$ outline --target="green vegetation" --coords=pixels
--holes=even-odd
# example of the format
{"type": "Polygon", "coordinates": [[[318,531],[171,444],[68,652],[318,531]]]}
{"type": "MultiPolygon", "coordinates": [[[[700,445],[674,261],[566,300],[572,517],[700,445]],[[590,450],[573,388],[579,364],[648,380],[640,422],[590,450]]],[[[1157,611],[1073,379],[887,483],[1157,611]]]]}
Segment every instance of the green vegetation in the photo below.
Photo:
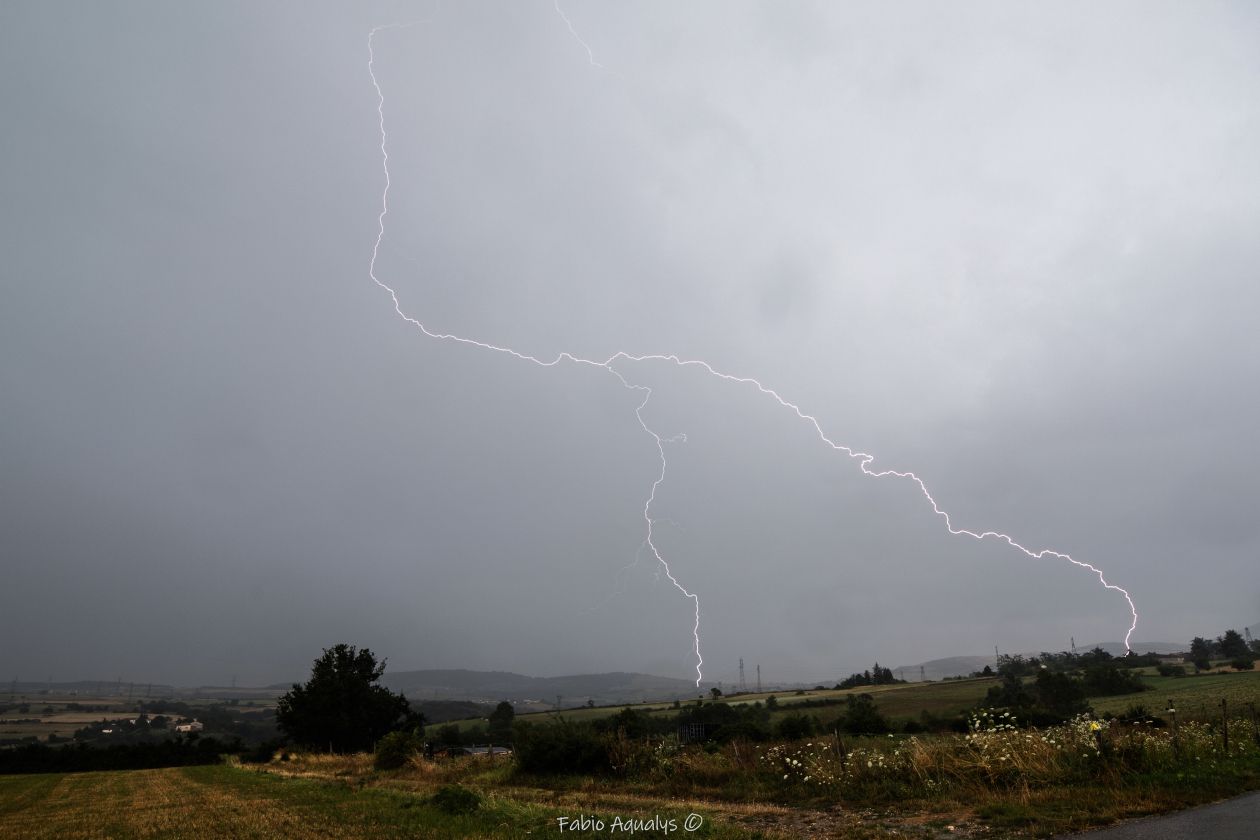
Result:
{"type": "MultiPolygon", "coordinates": [[[[606,708],[547,716],[499,714],[493,724],[510,727],[516,753],[433,760],[420,756],[406,734],[386,736],[373,755],[257,750],[238,766],[0,778],[0,834],[39,837],[71,836],[88,824],[115,837],[170,835],[412,837],[559,835],[559,820],[580,814],[681,820],[693,811],[705,817],[704,837],[801,834],[805,826],[856,839],[963,824],[997,838],[1015,832],[1041,836],[1177,809],[1260,788],[1260,750],[1251,738],[1248,702],[1260,692],[1260,673],[1228,671],[1190,678],[1158,677],[1150,666],[1140,679],[1151,688],[1141,694],[1090,698],[1097,712],[1114,720],[1074,719],[1063,725],[1030,728],[1018,709],[976,710],[992,689],[1010,684],[1003,678],[871,687],[861,692],[820,691],[783,699],[772,712],[762,695],[689,704],[606,708]],[[679,720],[717,724],[707,744],[679,745],[672,733],[679,720]],[[1223,752],[1218,700],[1225,696],[1232,712],[1230,753],[1223,752]],[[1180,736],[1174,746],[1165,703],[1175,699],[1180,736]]],[[[1042,691],[1037,682],[1065,679],[1080,687],[1085,677],[1047,668],[1017,683],[1030,696],[1042,691]]]]}
{"type": "Polygon", "coordinates": [[[396,770],[404,766],[414,758],[423,748],[423,739],[415,732],[397,731],[388,734],[376,744],[374,766],[377,770],[396,770]]]}
{"type": "Polygon", "coordinates": [[[371,650],[340,644],[324,651],[322,656],[315,661],[311,677],[305,685],[294,684],[291,690],[279,699],[276,714],[277,724],[294,743],[317,748],[327,747],[334,752],[357,752],[370,750],[377,741],[393,731],[424,726],[424,716],[413,711],[405,697],[377,684],[385,669],[384,661],[378,664],[371,650]]]}

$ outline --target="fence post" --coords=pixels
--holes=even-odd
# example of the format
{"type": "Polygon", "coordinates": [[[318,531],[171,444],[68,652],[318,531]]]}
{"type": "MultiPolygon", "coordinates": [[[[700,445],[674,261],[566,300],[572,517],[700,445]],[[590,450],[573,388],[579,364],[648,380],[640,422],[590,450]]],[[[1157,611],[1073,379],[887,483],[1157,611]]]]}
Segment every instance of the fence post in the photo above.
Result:
{"type": "Polygon", "coordinates": [[[1255,702],[1249,703],[1251,714],[1251,719],[1253,731],[1253,737],[1258,745],[1260,745],[1260,732],[1257,728],[1255,709],[1255,702]]]}
{"type": "Polygon", "coordinates": [[[1227,703],[1227,699],[1221,699],[1220,704],[1222,710],[1223,732],[1223,745],[1225,754],[1228,755],[1229,751],[1229,735],[1228,726],[1227,703]]]}
{"type": "Polygon", "coordinates": [[[844,773],[846,768],[845,753],[845,748],[838,726],[835,732],[837,748],[841,769],[844,773]]]}

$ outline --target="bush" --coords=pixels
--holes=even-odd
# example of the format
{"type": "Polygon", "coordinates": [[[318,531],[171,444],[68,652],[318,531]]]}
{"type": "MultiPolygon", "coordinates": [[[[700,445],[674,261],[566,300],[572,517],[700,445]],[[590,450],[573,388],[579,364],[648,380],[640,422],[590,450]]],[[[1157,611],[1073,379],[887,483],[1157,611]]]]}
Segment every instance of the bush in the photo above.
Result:
{"type": "Polygon", "coordinates": [[[1021,678],[1007,665],[1002,665],[1009,670],[1002,672],[1002,679],[1000,683],[989,688],[981,705],[988,708],[1019,708],[1033,705],[1034,699],[1024,687],[1021,678]]]}
{"type": "Polygon", "coordinates": [[[756,721],[749,719],[736,723],[723,725],[713,733],[711,740],[719,744],[726,744],[738,740],[752,742],[759,742],[771,739],[771,733],[756,721]]]}
{"type": "Polygon", "coordinates": [[[423,747],[422,740],[416,731],[397,731],[388,734],[377,743],[375,752],[374,767],[379,770],[394,770],[405,766],[423,747]]]}
{"type": "Polygon", "coordinates": [[[1150,688],[1142,680],[1140,675],[1130,670],[1113,668],[1106,665],[1096,665],[1086,669],[1084,680],[1086,695],[1090,697],[1123,695],[1142,692],[1150,688]]]}
{"type": "Polygon", "coordinates": [[[440,787],[430,800],[431,804],[448,814],[455,815],[463,815],[472,813],[480,807],[482,797],[474,791],[456,783],[440,787]]]}
{"type": "Polygon", "coordinates": [[[276,738],[264,741],[247,754],[246,761],[253,763],[269,763],[273,758],[277,750],[281,750],[288,745],[287,739],[281,738],[276,738]]]}
{"type": "Polygon", "coordinates": [[[526,772],[551,774],[572,773],[593,773],[606,768],[608,764],[605,751],[598,735],[593,727],[564,721],[553,725],[539,726],[518,723],[514,729],[516,766],[526,772]]]}
{"type": "Polygon", "coordinates": [[[879,712],[870,695],[849,695],[847,702],[848,707],[840,722],[840,726],[847,734],[883,734],[891,731],[891,726],[889,720],[879,712]]]}
{"type": "Polygon", "coordinates": [[[114,745],[103,749],[83,745],[55,748],[37,743],[30,743],[16,748],[0,751],[0,774],[51,773],[74,773],[107,770],[126,770],[218,764],[222,752],[239,751],[239,741],[232,745],[224,745],[212,738],[199,738],[190,737],[125,745],[114,745]]]}
{"type": "Polygon", "coordinates": [[[1255,665],[1254,660],[1248,657],[1238,657],[1231,660],[1230,665],[1235,669],[1240,671],[1247,670],[1253,670],[1255,665]]]}
{"type": "Polygon", "coordinates": [[[1160,664],[1156,666],[1157,674],[1163,677],[1184,677],[1186,674],[1185,667],[1181,665],[1160,664]]]}
{"type": "Polygon", "coordinates": [[[1212,664],[1207,658],[1196,658],[1193,663],[1197,671],[1208,671],[1212,669],[1212,664]]]}
{"type": "Polygon", "coordinates": [[[780,720],[776,728],[778,736],[788,740],[800,740],[814,735],[816,730],[815,721],[812,717],[799,713],[792,713],[780,720]]]}
{"type": "MultiPolygon", "coordinates": [[[[1036,689],[1040,704],[1052,712],[1065,717],[1076,715],[1086,710],[1085,698],[1087,694],[1087,685],[1081,680],[1073,678],[1063,672],[1044,669],[1037,674],[1036,689]]],[[[1091,666],[1111,671],[1107,666],[1091,666]]]]}

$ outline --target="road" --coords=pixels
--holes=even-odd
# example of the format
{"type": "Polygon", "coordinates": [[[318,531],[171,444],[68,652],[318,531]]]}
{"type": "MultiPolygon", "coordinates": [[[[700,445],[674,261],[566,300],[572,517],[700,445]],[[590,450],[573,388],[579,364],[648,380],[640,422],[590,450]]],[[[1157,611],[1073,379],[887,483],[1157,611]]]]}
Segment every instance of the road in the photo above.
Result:
{"type": "Polygon", "coordinates": [[[1252,840],[1260,836],[1260,791],[1243,795],[1232,799],[1167,816],[1148,818],[1116,826],[1070,835],[1088,840],[1200,840],[1206,838],[1213,840],[1252,840]]]}

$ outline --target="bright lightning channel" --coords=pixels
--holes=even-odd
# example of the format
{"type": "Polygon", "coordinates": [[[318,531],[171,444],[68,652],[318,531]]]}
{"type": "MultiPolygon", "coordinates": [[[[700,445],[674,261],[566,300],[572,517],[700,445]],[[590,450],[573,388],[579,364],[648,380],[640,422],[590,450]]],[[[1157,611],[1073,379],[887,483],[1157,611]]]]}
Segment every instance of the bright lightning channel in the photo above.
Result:
{"type": "MultiPolygon", "coordinates": [[[[687,590],[673,575],[669,565],[653,542],[653,521],[650,511],[657,489],[664,479],[666,470],[665,443],[675,442],[677,438],[664,439],[651,429],[643,419],[642,412],[653,392],[646,386],[630,384],[613,366],[615,362],[668,361],[680,367],[697,366],[718,378],[735,383],[751,385],[812,425],[821,440],[835,451],[840,451],[857,460],[862,473],[877,478],[890,476],[908,479],[916,483],[936,514],[943,518],[949,533],[981,540],[987,537],[996,537],[1034,559],[1059,558],[1095,573],[1104,587],[1122,594],[1128,603],[1132,614],[1132,623],[1125,637],[1126,649],[1130,649],[1130,640],[1138,621],[1136,607],[1130,594],[1121,587],[1107,582],[1101,570],[1068,554],[1047,549],[1035,551],[1024,546],[1005,533],[994,531],[977,532],[954,526],[948,513],[940,508],[923,481],[913,472],[892,470],[874,471],[869,468],[875,457],[834,442],[825,434],[816,418],[801,409],[755,379],[723,373],[701,360],[684,360],[675,355],[652,354],[637,356],[620,351],[603,361],[585,359],[563,352],[550,362],[507,348],[451,334],[431,332],[419,321],[403,312],[396,291],[376,277],[375,266],[385,230],[384,219],[388,211],[387,201],[390,184],[384,115],[384,96],[374,72],[373,38],[382,29],[412,24],[395,24],[373,28],[368,37],[369,59],[368,70],[378,95],[378,112],[385,185],[382,196],[382,210],[378,218],[378,236],[374,246],[369,272],[370,279],[390,294],[400,317],[418,327],[426,336],[467,344],[502,353],[545,367],[552,367],[565,360],[606,369],[628,389],[643,392],[643,399],[635,410],[640,426],[655,440],[662,465],[643,509],[648,533],[645,543],[672,584],[694,603],[693,649],[697,658],[697,687],[701,680],[704,661],[700,649],[700,605],[698,595],[687,590]]],[[[587,50],[592,64],[597,66],[589,47],[580,39],[556,1],[556,8],[574,36],[587,50]]]]}

